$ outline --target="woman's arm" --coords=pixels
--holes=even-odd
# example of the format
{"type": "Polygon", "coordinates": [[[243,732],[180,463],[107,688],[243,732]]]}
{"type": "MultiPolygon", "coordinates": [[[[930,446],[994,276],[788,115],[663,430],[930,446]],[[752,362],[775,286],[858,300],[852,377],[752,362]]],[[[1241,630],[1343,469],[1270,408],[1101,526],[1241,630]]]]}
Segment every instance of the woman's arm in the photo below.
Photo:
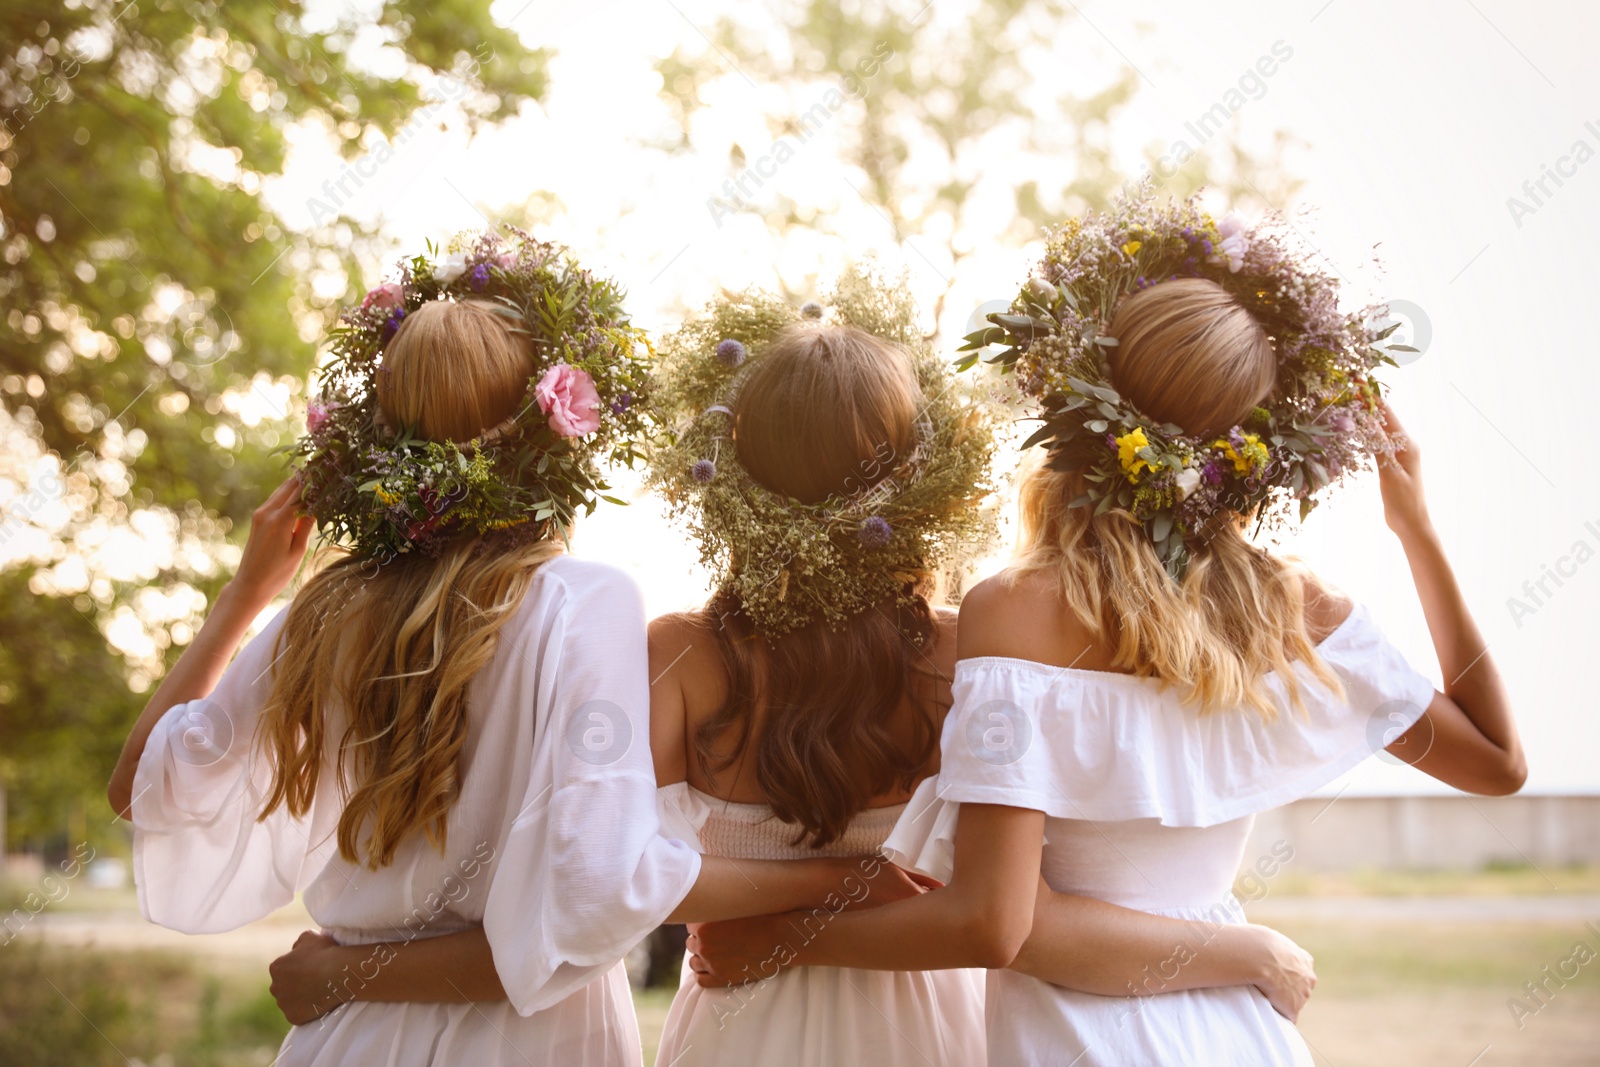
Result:
{"type": "MultiPolygon", "coordinates": [[[[1386,520],[1402,544],[1424,612],[1445,683],[1420,720],[1387,748],[1390,752],[1433,777],[1465,791],[1490,795],[1514,794],[1526,780],[1527,766],[1505,688],[1487,645],[1468,608],[1429,515],[1423,495],[1419,451],[1414,440],[1408,440],[1405,449],[1385,459],[1378,465],[1386,520]]],[[[1392,434],[1404,432],[1396,416],[1386,405],[1387,426],[1392,434]]]]}
{"type": "MultiPolygon", "coordinates": [[[[462,1002],[506,999],[485,931],[477,927],[460,933],[411,941],[344,946],[321,934],[304,932],[289,952],[271,964],[272,992],[287,1020],[299,1026],[351,1001],[408,1002],[462,1002]]],[[[906,898],[924,891],[896,867],[873,857],[784,861],[737,861],[707,856],[693,890],[667,921],[691,922],[706,918],[731,918],[804,908],[831,915],[852,906],[906,898]]]]}
{"type": "Polygon", "coordinates": [[[1316,984],[1312,958],[1291,940],[1265,926],[1187,921],[1151,915],[1096,900],[1054,892],[1040,879],[1032,931],[1010,969],[1074,990],[1105,996],[1143,996],[1183,990],[1239,985],[1256,985],[1280,1013],[1295,1021],[1316,984]]]}
{"type": "Polygon", "coordinates": [[[776,974],[779,968],[795,965],[841,966],[885,970],[922,970],[961,967],[1007,967],[1018,954],[1032,926],[1043,839],[1043,812],[993,805],[963,804],[956,830],[954,876],[945,888],[870,910],[834,914],[821,909],[711,924],[690,936],[689,947],[700,958],[706,985],[741,983],[776,974]]]}
{"type": "Polygon", "coordinates": [[[298,511],[300,486],[297,478],[289,478],[253,514],[250,533],[236,575],[224,586],[198,634],[154,693],[131,730],[108,785],[108,801],[121,818],[129,818],[135,774],[150,733],[163,715],[175,705],[210,695],[254,620],[290,582],[304,557],[314,521],[298,511]]]}

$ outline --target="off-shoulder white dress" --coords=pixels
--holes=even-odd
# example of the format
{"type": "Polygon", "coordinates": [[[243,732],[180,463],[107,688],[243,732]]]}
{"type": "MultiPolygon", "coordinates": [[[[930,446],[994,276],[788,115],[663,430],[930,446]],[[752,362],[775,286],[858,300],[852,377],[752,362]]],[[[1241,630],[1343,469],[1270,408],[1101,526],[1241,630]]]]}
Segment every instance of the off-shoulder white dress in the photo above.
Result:
{"type": "MultiPolygon", "coordinates": [[[[1046,813],[1043,875],[1054,889],[1166,916],[1209,922],[1245,922],[1232,890],[1255,814],[1303,796],[1346,772],[1420,718],[1435,688],[1385,639],[1364,609],[1357,608],[1318,648],[1345,684],[1340,698],[1303,675],[1306,714],[1289,709],[1281,678],[1269,677],[1282,706],[1275,720],[1245,708],[1199,716],[1158,680],[995,657],[967,658],[956,665],[953,707],[943,731],[941,774],[920,785],[884,849],[896,862],[948,881],[960,801],[1014,806],[1046,813]]],[[[1311,1053],[1298,1033],[1252,986],[1177,992],[1142,998],[1101,997],[1071,991],[1002,969],[987,973],[987,1042],[991,1067],[1206,1065],[1312,1065],[1311,1053]]],[[[1142,983],[1154,990],[1181,971],[1186,953],[1204,949],[1204,929],[1198,925],[1169,958],[1151,961],[1142,983]]]]}
{"type": "MultiPolygon", "coordinates": [[[[657,1067],[775,1067],[858,1064],[873,1067],[984,1067],[983,972],[975,970],[903,972],[814,967],[763,970],[749,986],[725,989],[699,988],[685,961],[679,990],[669,1012],[657,1058],[657,1067]]],[[[779,821],[766,805],[728,803],[681,783],[660,789],[661,822],[666,833],[697,843],[708,855],[755,859],[790,859],[817,856],[875,856],[906,805],[869,809],[857,815],[840,839],[818,850],[793,843],[798,827],[779,821]]],[[[819,909],[796,938],[826,931],[828,909],[819,909]]]]}
{"type": "MultiPolygon", "coordinates": [[[[460,797],[448,819],[448,845],[442,853],[419,836],[403,845],[394,863],[375,871],[341,860],[334,839],[341,802],[333,773],[325,767],[309,817],[291,819],[283,809],[257,822],[271,776],[252,740],[268,687],[282,614],[240,652],[210,697],[174,707],[160,720],[143,753],[134,787],[134,863],[141,908],[149,920],[190,934],[225,931],[266,916],[301,892],[313,919],[342,944],[360,944],[438,936],[483,923],[509,1003],[356,1003],[289,1033],[277,1065],[558,1065],[574,1067],[637,1067],[643,1058],[622,957],[681,901],[697,877],[701,858],[685,844],[659,837],[653,768],[648,749],[648,673],[643,605],[631,579],[608,566],[562,557],[542,565],[516,615],[503,627],[495,656],[472,682],[460,797]]],[[[387,961],[376,953],[346,979],[353,988],[387,961]]]]}

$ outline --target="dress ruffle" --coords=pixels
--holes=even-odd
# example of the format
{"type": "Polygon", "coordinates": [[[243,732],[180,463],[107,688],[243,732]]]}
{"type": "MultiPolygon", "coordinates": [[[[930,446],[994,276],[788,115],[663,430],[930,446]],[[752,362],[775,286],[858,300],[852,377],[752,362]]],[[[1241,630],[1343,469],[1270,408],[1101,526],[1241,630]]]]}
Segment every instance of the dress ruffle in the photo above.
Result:
{"type": "Polygon", "coordinates": [[[1057,667],[1020,659],[981,657],[958,662],[953,687],[954,705],[943,729],[941,774],[921,784],[884,848],[895,862],[947,881],[950,877],[956,820],[960,801],[1036,809],[1056,818],[1104,822],[1152,818],[1172,827],[1209,827],[1280,806],[1333,781],[1392,741],[1423,715],[1435,689],[1385,637],[1360,606],[1317,648],[1344,684],[1342,696],[1317,683],[1304,665],[1297,665],[1304,712],[1291,708],[1281,678],[1268,676],[1282,710],[1271,720],[1249,708],[1199,715],[1158,679],[1057,667]]]}

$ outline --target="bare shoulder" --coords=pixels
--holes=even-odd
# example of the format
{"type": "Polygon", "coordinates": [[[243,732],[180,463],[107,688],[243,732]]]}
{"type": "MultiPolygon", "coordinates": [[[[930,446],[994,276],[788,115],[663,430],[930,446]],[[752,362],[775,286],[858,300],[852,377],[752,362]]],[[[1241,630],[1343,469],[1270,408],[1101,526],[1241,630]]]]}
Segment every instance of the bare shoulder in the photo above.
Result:
{"type": "Polygon", "coordinates": [[[648,627],[648,644],[652,686],[666,674],[686,665],[693,667],[703,665],[702,660],[708,655],[716,657],[720,663],[716,636],[709,622],[702,614],[693,612],[680,612],[659,616],[651,620],[648,627]]]}
{"type": "Polygon", "coordinates": [[[1304,615],[1309,636],[1314,643],[1319,643],[1335,631],[1348,617],[1354,608],[1354,601],[1342,591],[1320,579],[1308,569],[1301,568],[1298,577],[1301,583],[1304,603],[1304,615]]]}
{"type": "Polygon", "coordinates": [[[935,607],[934,612],[935,631],[933,639],[925,651],[927,659],[931,661],[931,670],[940,677],[947,679],[952,677],[957,656],[958,626],[959,615],[956,610],[945,607],[935,607]]]}
{"type": "MultiPolygon", "coordinates": [[[[979,583],[962,598],[958,635],[958,659],[989,656],[1016,658],[1061,666],[1072,665],[1098,646],[1093,634],[1062,600],[1056,584],[1046,575],[1003,572],[979,583]]],[[[1085,666],[1099,666],[1099,656],[1091,656],[1085,666]]]]}

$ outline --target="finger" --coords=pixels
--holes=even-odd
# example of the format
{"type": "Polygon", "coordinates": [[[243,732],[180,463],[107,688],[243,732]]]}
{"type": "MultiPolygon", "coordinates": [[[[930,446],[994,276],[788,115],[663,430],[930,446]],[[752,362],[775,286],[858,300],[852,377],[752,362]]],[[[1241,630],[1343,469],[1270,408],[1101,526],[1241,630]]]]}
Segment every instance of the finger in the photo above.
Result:
{"type": "Polygon", "coordinates": [[[906,875],[912,881],[926,890],[940,889],[945,887],[945,883],[937,879],[919,872],[907,870],[906,875]]]}
{"type": "Polygon", "coordinates": [[[298,516],[291,538],[290,550],[292,554],[303,553],[308,545],[309,539],[315,528],[315,521],[308,516],[298,516]]]}
{"type": "Polygon", "coordinates": [[[1384,417],[1384,426],[1386,433],[1392,436],[1403,434],[1404,428],[1388,399],[1380,400],[1380,404],[1384,417]]]}
{"type": "Polygon", "coordinates": [[[316,931],[308,930],[301,933],[297,938],[293,944],[293,949],[299,949],[306,945],[319,939],[322,936],[316,931]]]}
{"type": "Polygon", "coordinates": [[[278,486],[262,505],[265,509],[276,510],[288,503],[298,499],[300,488],[299,476],[291,476],[278,486]]]}

